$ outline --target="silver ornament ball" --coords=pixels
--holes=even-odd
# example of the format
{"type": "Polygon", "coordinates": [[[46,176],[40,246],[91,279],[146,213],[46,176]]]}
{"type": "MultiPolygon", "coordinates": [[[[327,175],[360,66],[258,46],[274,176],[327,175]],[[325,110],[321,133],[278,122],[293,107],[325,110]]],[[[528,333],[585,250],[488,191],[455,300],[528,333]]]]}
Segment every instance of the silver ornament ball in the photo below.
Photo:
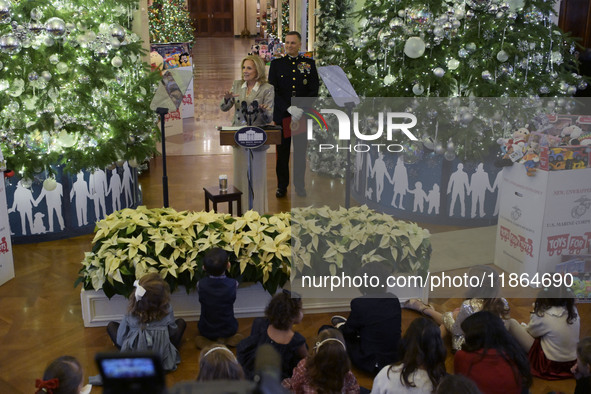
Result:
{"type": "Polygon", "coordinates": [[[502,50],[498,52],[496,57],[498,61],[503,62],[507,61],[508,59],[508,54],[503,50],[502,50]]]}
{"type": "Polygon", "coordinates": [[[98,57],[104,57],[108,56],[108,49],[105,45],[101,45],[96,48],[95,53],[98,57]]]}
{"type": "Polygon", "coordinates": [[[64,21],[60,18],[56,17],[52,17],[46,21],[45,26],[46,31],[50,34],[51,37],[55,38],[59,38],[63,36],[66,32],[66,26],[64,21]]]}
{"type": "Polygon", "coordinates": [[[34,8],[33,8],[30,13],[31,19],[38,21],[42,19],[44,15],[43,11],[38,7],[34,8]]]}
{"type": "Polygon", "coordinates": [[[4,53],[11,55],[18,53],[21,50],[22,46],[21,42],[18,38],[11,34],[8,34],[0,37],[0,50],[4,53]]]}
{"type": "Polygon", "coordinates": [[[125,38],[126,34],[125,29],[121,26],[117,24],[112,24],[110,32],[111,36],[117,38],[121,43],[125,38]]]}

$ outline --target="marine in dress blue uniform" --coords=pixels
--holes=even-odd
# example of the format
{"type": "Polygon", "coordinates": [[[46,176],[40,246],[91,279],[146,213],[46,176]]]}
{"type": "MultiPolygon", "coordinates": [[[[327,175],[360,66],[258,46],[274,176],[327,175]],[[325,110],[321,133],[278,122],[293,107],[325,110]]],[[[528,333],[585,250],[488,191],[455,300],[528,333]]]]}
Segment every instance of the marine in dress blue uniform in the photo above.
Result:
{"type": "Polygon", "coordinates": [[[275,87],[275,94],[273,120],[278,125],[283,126],[282,141],[277,147],[277,157],[276,170],[278,185],[276,193],[276,197],[282,197],[286,195],[289,182],[289,171],[290,145],[293,138],[294,144],[294,161],[293,168],[296,193],[300,196],[306,196],[304,178],[306,167],[307,133],[292,134],[289,125],[291,121],[291,116],[287,109],[291,106],[291,97],[317,97],[319,86],[319,78],[314,60],[300,55],[301,37],[298,32],[290,32],[286,34],[285,45],[287,54],[283,57],[272,61],[270,66],[268,82],[275,87]]]}

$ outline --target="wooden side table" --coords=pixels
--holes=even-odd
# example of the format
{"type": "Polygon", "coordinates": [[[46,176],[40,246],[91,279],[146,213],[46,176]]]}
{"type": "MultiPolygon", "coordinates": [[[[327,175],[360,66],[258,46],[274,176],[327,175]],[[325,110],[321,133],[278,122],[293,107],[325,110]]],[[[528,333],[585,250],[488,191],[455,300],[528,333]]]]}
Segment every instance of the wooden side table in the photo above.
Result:
{"type": "Polygon", "coordinates": [[[224,192],[220,192],[218,185],[213,186],[209,186],[203,188],[205,195],[205,210],[209,212],[209,201],[211,200],[213,204],[213,208],[214,212],[217,212],[217,203],[228,202],[229,204],[229,212],[231,216],[233,213],[233,206],[232,202],[235,201],[237,202],[237,212],[238,216],[242,216],[241,201],[241,197],[243,193],[238,189],[232,185],[228,185],[228,190],[224,192]]]}

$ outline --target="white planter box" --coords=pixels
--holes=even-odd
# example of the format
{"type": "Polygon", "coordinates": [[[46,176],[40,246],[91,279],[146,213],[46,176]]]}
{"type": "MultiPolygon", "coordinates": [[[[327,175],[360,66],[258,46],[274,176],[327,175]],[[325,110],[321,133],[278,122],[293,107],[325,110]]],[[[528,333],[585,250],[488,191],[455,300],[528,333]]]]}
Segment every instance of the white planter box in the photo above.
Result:
{"type": "MultiPolygon", "coordinates": [[[[122,296],[116,295],[109,300],[102,291],[91,291],[81,290],[82,315],[85,327],[91,327],[106,326],[109,321],[120,321],[127,310],[128,300],[122,296]]],[[[271,297],[263,288],[260,283],[243,285],[239,287],[234,308],[236,318],[259,316],[263,316],[265,308],[271,297]]],[[[171,299],[175,317],[184,319],[188,321],[198,321],[200,314],[200,305],[196,291],[187,294],[183,287],[172,294],[171,299]]],[[[332,298],[315,298],[306,296],[302,299],[305,313],[343,312],[349,310],[351,296],[340,298],[338,293],[332,298]]],[[[402,303],[409,298],[422,298],[426,303],[427,299],[426,289],[418,288],[397,289],[396,293],[402,303]]]]}

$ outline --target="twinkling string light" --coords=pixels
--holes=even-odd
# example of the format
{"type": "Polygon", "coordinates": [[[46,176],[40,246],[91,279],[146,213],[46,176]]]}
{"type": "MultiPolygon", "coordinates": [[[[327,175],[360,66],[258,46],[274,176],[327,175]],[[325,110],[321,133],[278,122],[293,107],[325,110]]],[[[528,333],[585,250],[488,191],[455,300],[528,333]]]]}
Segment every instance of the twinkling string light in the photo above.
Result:
{"type": "Polygon", "coordinates": [[[53,171],[54,166],[62,164],[66,171],[75,172],[81,169],[103,167],[120,159],[135,159],[142,161],[154,153],[158,134],[146,95],[153,93],[156,76],[150,76],[141,60],[142,51],[138,36],[131,32],[128,17],[138,6],[137,1],[125,0],[107,0],[99,2],[86,0],[74,0],[19,2],[0,1],[0,112],[0,147],[7,158],[7,166],[32,179],[45,176],[44,171],[53,171]],[[127,139],[130,134],[141,136],[132,143],[127,139]],[[125,84],[118,83],[117,75],[123,75],[125,84]]]}

